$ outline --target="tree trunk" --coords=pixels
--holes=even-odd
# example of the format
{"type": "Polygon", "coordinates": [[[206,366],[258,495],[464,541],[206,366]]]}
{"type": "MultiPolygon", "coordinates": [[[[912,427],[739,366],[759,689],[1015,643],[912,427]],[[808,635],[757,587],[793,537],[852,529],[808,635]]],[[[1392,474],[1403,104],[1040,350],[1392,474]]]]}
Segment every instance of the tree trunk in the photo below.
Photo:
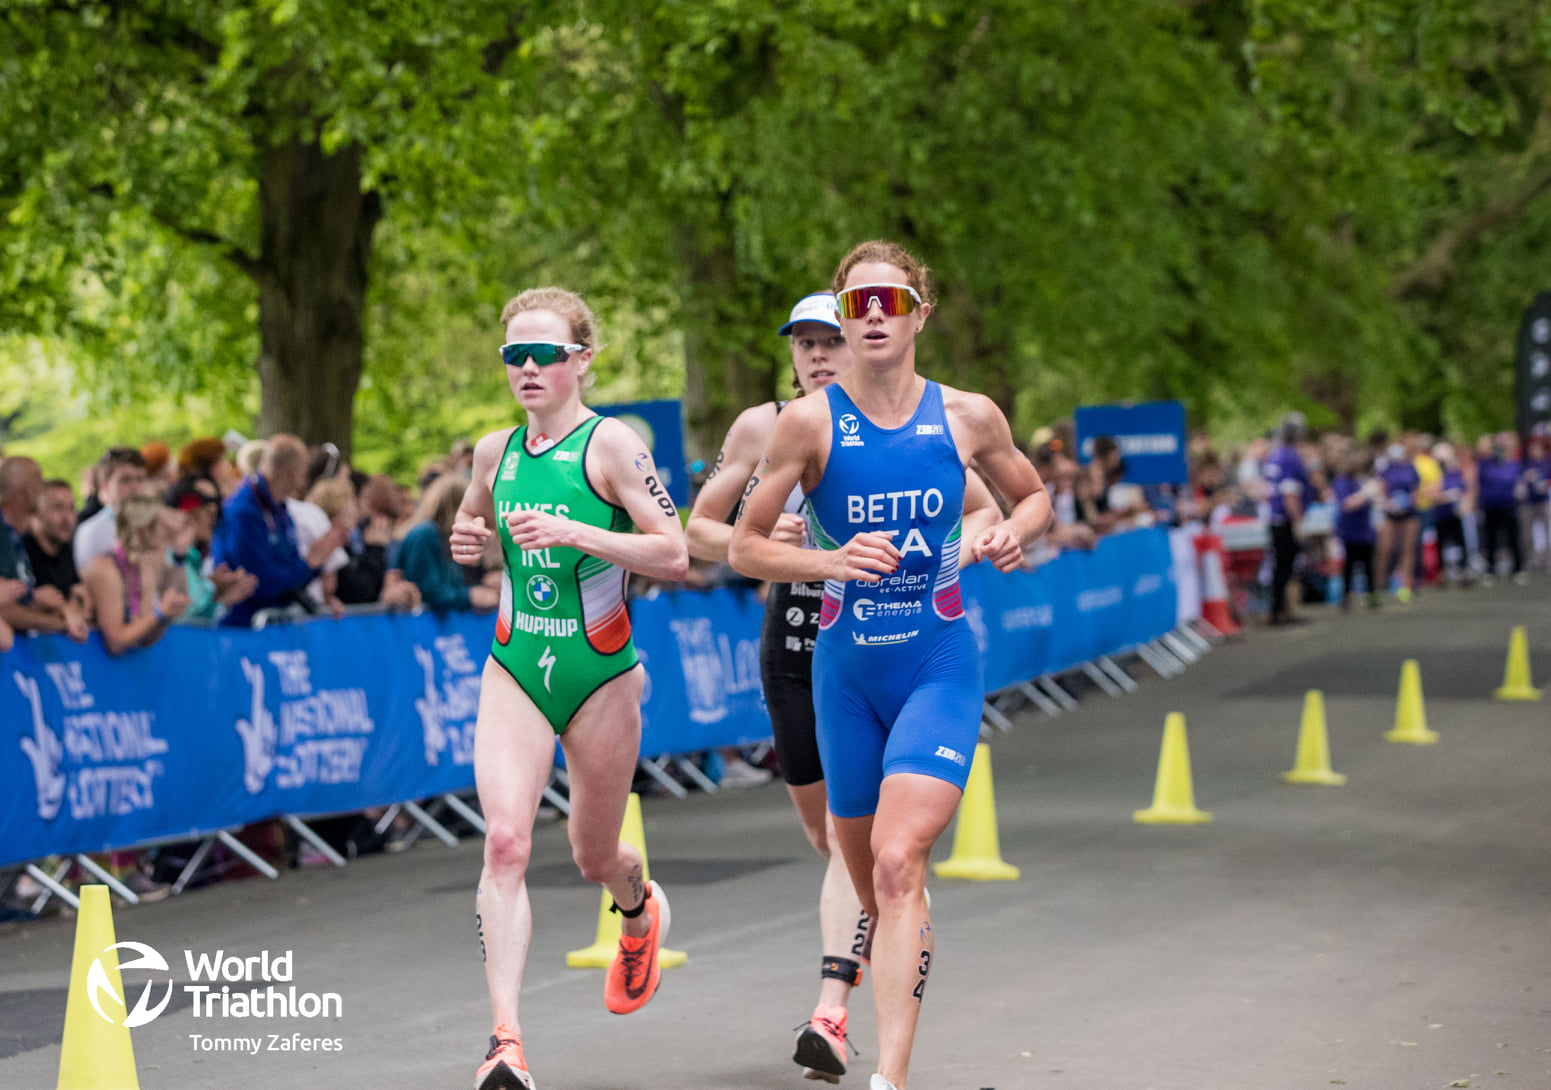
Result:
{"type": "Polygon", "coordinates": [[[676,246],[683,274],[682,306],[684,311],[686,452],[688,459],[712,460],[733,419],[743,409],[775,396],[769,346],[746,344],[741,333],[748,326],[747,291],[740,291],[732,243],[726,238],[707,239],[704,232],[683,225],[677,231],[676,246]]]}
{"type": "Polygon", "coordinates": [[[333,442],[348,456],[352,446],[353,401],[362,372],[366,292],[373,233],[382,213],[376,192],[361,192],[363,148],[354,144],[329,156],[315,140],[270,146],[261,153],[259,188],[261,251],[255,276],[259,290],[260,352],[257,367],[261,382],[260,432],[266,436],[281,432],[294,433],[310,444],[333,442]]]}

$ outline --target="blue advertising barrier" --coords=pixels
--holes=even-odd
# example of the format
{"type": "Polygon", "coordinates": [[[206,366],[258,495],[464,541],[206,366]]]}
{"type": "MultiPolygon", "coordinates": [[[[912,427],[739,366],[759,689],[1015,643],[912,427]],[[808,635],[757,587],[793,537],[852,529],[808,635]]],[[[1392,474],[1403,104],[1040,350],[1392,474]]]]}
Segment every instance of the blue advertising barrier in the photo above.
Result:
{"type": "MultiPolygon", "coordinates": [[[[205,833],[282,815],[346,812],[470,788],[480,678],[494,626],[493,615],[368,615],[249,630],[171,628],[153,647],[118,658],[107,655],[96,637],[83,646],[55,636],[22,639],[0,658],[0,864],[205,833]]],[[[1003,575],[980,564],[965,571],[966,609],[983,651],[989,692],[1151,639],[1175,626],[1175,597],[1168,535],[1157,529],[1104,538],[1093,552],[1063,554],[1037,571],[1003,575]]],[[[643,756],[686,753],[770,736],[759,678],[758,645],[762,608],[751,589],[665,592],[631,603],[635,639],[648,675],[643,698],[643,756]]]]}
{"type": "Polygon", "coordinates": [[[591,406],[600,415],[616,417],[630,425],[646,442],[670,498],[680,506],[688,505],[688,476],[685,456],[682,401],[677,400],[655,400],[591,406]]]}
{"type": "Polygon", "coordinates": [[[1125,482],[1135,484],[1183,484],[1188,478],[1186,451],[1186,418],[1183,404],[1178,401],[1159,401],[1130,405],[1082,406],[1074,411],[1074,421],[1079,462],[1086,465],[1091,459],[1094,438],[1107,435],[1116,440],[1126,464],[1125,482]]]}
{"type": "Polygon", "coordinates": [[[1178,623],[1173,555],[1167,530],[1153,529],[1104,537],[1092,551],[1065,551],[1035,571],[1004,574],[983,564],[967,567],[961,575],[968,616],[983,655],[985,688],[991,693],[1044,673],[1058,673],[1093,659],[1141,644],[1172,630],[1178,623]]]}

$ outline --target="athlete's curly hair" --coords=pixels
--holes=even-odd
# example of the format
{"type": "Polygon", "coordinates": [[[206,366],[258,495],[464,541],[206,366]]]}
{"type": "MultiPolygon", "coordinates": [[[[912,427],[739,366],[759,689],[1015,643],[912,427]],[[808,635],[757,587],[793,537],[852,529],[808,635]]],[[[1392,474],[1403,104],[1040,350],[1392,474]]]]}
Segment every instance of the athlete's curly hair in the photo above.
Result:
{"type": "Polygon", "coordinates": [[[898,244],[887,240],[869,240],[855,246],[841,261],[832,279],[832,290],[837,294],[844,290],[847,277],[855,266],[862,263],[881,263],[895,266],[905,273],[906,283],[917,291],[924,303],[932,303],[930,275],[930,269],[915,256],[898,244]]]}
{"type": "MultiPolygon", "coordinates": [[[[595,351],[600,348],[596,318],[587,303],[576,293],[557,287],[528,288],[508,301],[501,312],[500,323],[503,331],[516,314],[530,311],[545,310],[553,312],[568,323],[573,341],[595,351]]],[[[594,376],[590,368],[582,379],[582,389],[585,393],[592,385],[594,376]]]]}

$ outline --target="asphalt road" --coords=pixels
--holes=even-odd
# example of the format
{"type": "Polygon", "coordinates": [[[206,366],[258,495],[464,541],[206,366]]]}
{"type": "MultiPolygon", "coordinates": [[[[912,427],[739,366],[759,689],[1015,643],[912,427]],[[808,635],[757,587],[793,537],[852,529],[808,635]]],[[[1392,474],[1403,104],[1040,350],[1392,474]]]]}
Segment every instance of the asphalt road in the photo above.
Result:
{"type": "MultiPolygon", "coordinates": [[[[1425,594],[1415,605],[1250,635],[1167,683],[1138,670],[1142,691],[1119,700],[1088,692],[1079,711],[1050,720],[1027,710],[992,744],[1003,856],[1024,869],[1019,883],[932,883],[938,952],[916,1049],[910,1090],[1305,1090],[1311,1088],[1551,1087],[1551,704],[1494,705],[1511,624],[1527,624],[1542,682],[1551,681],[1551,580],[1528,587],[1425,594]],[[1197,827],[1135,825],[1131,811],[1149,804],[1165,712],[1186,714],[1197,802],[1216,819],[1197,827]],[[1286,786],[1277,775],[1292,765],[1303,693],[1325,690],[1333,764],[1350,782],[1337,788],[1286,786]],[[1401,660],[1419,659],[1435,746],[1389,744],[1401,660]]],[[[490,1029],[472,908],[481,844],[469,839],[453,850],[425,840],[406,853],[219,886],[115,913],[118,937],[153,944],[178,965],[183,949],[244,955],[292,950],[297,990],[340,994],[343,1017],[326,1021],[195,1018],[185,998],[133,1035],[141,1087],[468,1088],[490,1029]],[[338,1038],[342,1052],[200,1053],[191,1039],[278,1034],[338,1038]]],[[[537,924],[522,1004],[527,1054],[541,1090],[773,1090],[809,1086],[789,1059],[791,1029],[806,1018],[816,994],[818,867],[778,786],[644,803],[651,868],[673,899],[672,945],[690,954],[644,1011],[622,1019],[603,1010],[601,973],[565,969],[564,951],[591,943],[600,895],[575,878],[561,826],[539,829],[530,884],[537,924]]],[[[0,930],[0,1088],[54,1087],[74,925],[59,919],[0,930]]],[[[850,1027],[861,1053],[843,1085],[864,1088],[876,1051],[869,990],[861,988],[850,1027]]]]}

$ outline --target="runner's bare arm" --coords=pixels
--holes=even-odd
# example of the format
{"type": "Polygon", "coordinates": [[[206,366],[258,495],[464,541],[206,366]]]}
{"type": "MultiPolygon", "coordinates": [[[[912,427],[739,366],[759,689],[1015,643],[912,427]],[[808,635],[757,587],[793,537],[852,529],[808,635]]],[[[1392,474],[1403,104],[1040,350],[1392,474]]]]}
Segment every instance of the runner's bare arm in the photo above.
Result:
{"type": "MultiPolygon", "coordinates": [[[[963,519],[961,534],[963,542],[972,543],[1003,518],[1003,512],[986,483],[974,469],[966,468],[963,519]]],[[[973,548],[961,548],[959,558],[960,568],[976,561],[973,548]]]]}
{"type": "Polygon", "coordinates": [[[515,511],[505,518],[514,542],[526,550],[566,545],[640,575],[667,581],[682,581],[688,569],[688,555],[678,512],[659,477],[657,467],[639,436],[627,425],[610,417],[598,424],[588,448],[585,469],[604,501],[624,507],[640,533],[616,532],[535,511],[515,511]]]}
{"type": "Polygon", "coordinates": [[[967,435],[971,446],[971,463],[1012,506],[1011,514],[982,532],[969,544],[974,560],[989,559],[1000,571],[1012,571],[1021,564],[1023,548],[1047,531],[1053,523],[1053,510],[1050,497],[1032,464],[1014,442],[1006,419],[995,403],[983,395],[955,391],[954,403],[957,416],[968,425],[967,435]]]}
{"type": "Polygon", "coordinates": [[[685,529],[689,552],[697,559],[726,562],[732,529],[727,520],[737,507],[749,479],[755,472],[773,430],[777,417],[774,404],[764,404],[747,409],[738,416],[729,431],[714,465],[694,502],[685,529]]]}
{"type": "Polygon", "coordinates": [[[886,535],[874,533],[858,534],[838,550],[809,550],[774,537],[787,498],[811,467],[817,472],[816,455],[829,423],[827,409],[816,399],[803,399],[793,403],[779,416],[759,471],[750,479],[729,546],[729,561],[738,572],[757,579],[784,582],[813,582],[828,579],[875,581],[896,569],[900,555],[886,535]]]}
{"type": "Polygon", "coordinates": [[[492,490],[496,469],[515,429],[504,429],[483,436],[476,444],[470,482],[463,496],[449,539],[449,546],[454,562],[474,565],[480,561],[485,544],[494,528],[496,516],[492,490]]]}

